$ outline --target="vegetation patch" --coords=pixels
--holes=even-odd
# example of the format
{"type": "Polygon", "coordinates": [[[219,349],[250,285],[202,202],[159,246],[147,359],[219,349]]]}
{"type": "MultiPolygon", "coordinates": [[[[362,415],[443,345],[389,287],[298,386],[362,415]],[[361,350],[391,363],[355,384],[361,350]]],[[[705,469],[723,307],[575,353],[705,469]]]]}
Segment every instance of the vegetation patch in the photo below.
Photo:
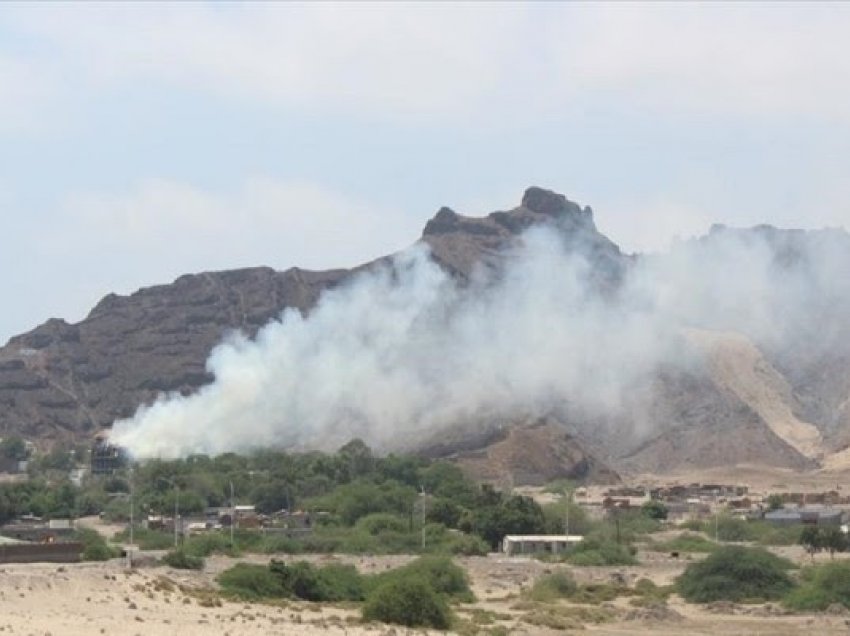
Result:
{"type": "Polygon", "coordinates": [[[103,561],[120,556],[120,550],[116,547],[109,545],[104,538],[104,537],[94,530],[86,528],[80,528],[75,531],[74,535],[74,539],[82,543],[83,547],[81,556],[84,561],[103,561]]]}
{"type": "Polygon", "coordinates": [[[572,576],[566,571],[560,570],[536,579],[533,585],[527,594],[528,598],[540,602],[552,602],[564,598],[568,598],[576,594],[578,586],[572,576]]]}
{"type": "Polygon", "coordinates": [[[833,562],[825,564],[806,568],[800,573],[801,585],[789,593],[783,601],[784,605],[791,609],[803,611],[822,611],[837,603],[850,609],[850,562],[833,562]]]}
{"type": "Polygon", "coordinates": [[[431,627],[437,629],[448,629],[452,620],[451,613],[445,598],[423,580],[415,577],[407,577],[383,583],[372,592],[363,607],[363,618],[368,621],[376,621],[413,627],[431,627]]]}
{"type": "Polygon", "coordinates": [[[677,580],[677,590],[688,602],[707,603],[715,601],[752,602],[780,599],[790,591],[794,585],[787,571],[795,566],[788,561],[776,556],[761,548],[749,548],[738,546],[724,546],[711,553],[705,560],[691,564],[677,580]]]}
{"type": "Polygon", "coordinates": [[[183,550],[174,550],[167,553],[162,559],[165,564],[176,569],[203,570],[205,562],[203,558],[188,554],[183,550]]]}
{"type": "Polygon", "coordinates": [[[633,547],[603,538],[589,537],[577,544],[565,557],[568,562],[577,566],[600,566],[623,565],[634,565],[638,563],[633,547]]]}

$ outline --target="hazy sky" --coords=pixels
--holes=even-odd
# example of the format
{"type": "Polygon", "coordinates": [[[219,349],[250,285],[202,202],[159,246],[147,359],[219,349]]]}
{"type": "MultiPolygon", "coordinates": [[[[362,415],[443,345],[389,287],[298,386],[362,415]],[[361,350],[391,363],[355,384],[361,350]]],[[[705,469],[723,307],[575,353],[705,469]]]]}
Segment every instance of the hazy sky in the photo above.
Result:
{"type": "Polygon", "coordinates": [[[850,225],[850,5],[832,4],[467,4],[144,4],[0,5],[0,299],[0,342],[53,316],[77,322],[104,294],[170,281],[182,273],[257,265],[319,267],[347,266],[403,247],[416,240],[425,222],[442,204],[475,215],[514,206],[528,184],[547,186],[594,208],[598,227],[628,251],[662,249],[674,238],[704,232],[712,222],[809,227],[850,225]]]}

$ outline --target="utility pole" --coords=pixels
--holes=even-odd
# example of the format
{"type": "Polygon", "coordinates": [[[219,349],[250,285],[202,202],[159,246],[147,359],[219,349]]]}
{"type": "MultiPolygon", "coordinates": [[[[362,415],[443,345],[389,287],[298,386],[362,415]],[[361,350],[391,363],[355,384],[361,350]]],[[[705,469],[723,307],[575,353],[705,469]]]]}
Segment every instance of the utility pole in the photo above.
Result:
{"type": "Polygon", "coordinates": [[[131,464],[129,468],[129,517],[129,545],[127,554],[128,562],[128,566],[132,566],[132,554],[134,543],[134,507],[133,496],[134,492],[133,475],[133,468],[131,464]]]}
{"type": "Polygon", "coordinates": [[[570,492],[566,486],[564,491],[565,507],[565,524],[564,531],[566,536],[569,536],[569,522],[570,496],[570,492]]]}
{"type": "Polygon", "coordinates": [[[615,513],[614,518],[615,516],[616,532],[616,541],[619,546],[621,544],[620,521],[619,509],[616,505],[613,509],[615,513]]]}
{"type": "Polygon", "coordinates": [[[718,511],[717,492],[715,492],[714,505],[714,518],[715,542],[719,542],[718,535],[718,511]]]}
{"type": "Polygon", "coordinates": [[[420,496],[421,498],[421,546],[423,553],[425,549],[426,540],[425,535],[426,497],[424,486],[420,486],[421,490],[420,496]]]}
{"type": "Polygon", "coordinates": [[[175,500],[174,517],[174,544],[176,550],[178,546],[178,530],[179,508],[179,493],[178,486],[175,480],[174,485],[175,500]]]}
{"type": "Polygon", "coordinates": [[[230,499],[231,513],[230,534],[230,538],[231,550],[235,549],[234,536],[234,529],[236,518],[235,512],[234,497],[234,488],[232,480],[228,483],[230,483],[230,499]]]}

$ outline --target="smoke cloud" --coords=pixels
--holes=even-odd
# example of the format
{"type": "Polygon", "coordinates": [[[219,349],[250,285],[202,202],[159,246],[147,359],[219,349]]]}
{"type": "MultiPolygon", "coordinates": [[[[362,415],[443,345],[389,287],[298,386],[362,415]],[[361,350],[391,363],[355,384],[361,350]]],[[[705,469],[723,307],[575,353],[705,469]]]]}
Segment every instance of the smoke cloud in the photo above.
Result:
{"type": "Polygon", "coordinates": [[[704,239],[675,245],[667,255],[626,259],[626,273],[613,290],[601,285],[589,251],[554,228],[541,225],[524,233],[499,274],[477,273],[470,282],[458,283],[431,260],[427,247],[418,244],[323,295],[308,317],[289,309],[251,339],[235,332],[213,350],[206,365],[216,380],[192,396],[167,395],[139,409],[133,418],[114,423],[112,439],[138,457],[170,457],[270,447],[333,448],[355,436],[380,449],[402,448],[414,439],[460,422],[545,414],[568,404],[590,413],[611,414],[623,412],[625,395],[652,376],[660,365],[689,368],[700,363],[698,353],[683,344],[683,329],[694,328],[740,332],[772,351],[804,340],[827,348],[848,334],[836,316],[850,317],[850,277],[836,275],[850,270],[850,237],[838,230],[801,234],[792,243],[771,231],[714,230],[704,239]]]}

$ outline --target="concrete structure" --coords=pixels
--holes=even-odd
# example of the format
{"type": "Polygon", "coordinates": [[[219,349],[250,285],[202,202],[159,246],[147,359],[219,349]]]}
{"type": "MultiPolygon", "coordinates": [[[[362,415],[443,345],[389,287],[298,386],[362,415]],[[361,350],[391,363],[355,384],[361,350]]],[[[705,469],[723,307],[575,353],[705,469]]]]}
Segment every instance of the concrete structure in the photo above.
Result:
{"type": "Polygon", "coordinates": [[[73,521],[66,519],[56,519],[45,521],[33,518],[23,518],[0,527],[0,535],[22,541],[38,543],[57,543],[67,540],[74,532],[73,521]]]}
{"type": "Polygon", "coordinates": [[[80,562],[83,545],[78,542],[32,543],[0,543],[0,563],[60,562],[58,563],[80,562]]]}
{"type": "Polygon", "coordinates": [[[777,525],[809,525],[841,527],[843,512],[839,510],[827,508],[821,509],[799,508],[797,509],[781,509],[768,512],[764,515],[764,520],[777,525]]]}
{"type": "Polygon", "coordinates": [[[583,540],[583,536],[579,535],[506,535],[502,542],[502,551],[508,556],[519,554],[543,554],[547,553],[556,554],[565,552],[570,550],[583,540]]]}

